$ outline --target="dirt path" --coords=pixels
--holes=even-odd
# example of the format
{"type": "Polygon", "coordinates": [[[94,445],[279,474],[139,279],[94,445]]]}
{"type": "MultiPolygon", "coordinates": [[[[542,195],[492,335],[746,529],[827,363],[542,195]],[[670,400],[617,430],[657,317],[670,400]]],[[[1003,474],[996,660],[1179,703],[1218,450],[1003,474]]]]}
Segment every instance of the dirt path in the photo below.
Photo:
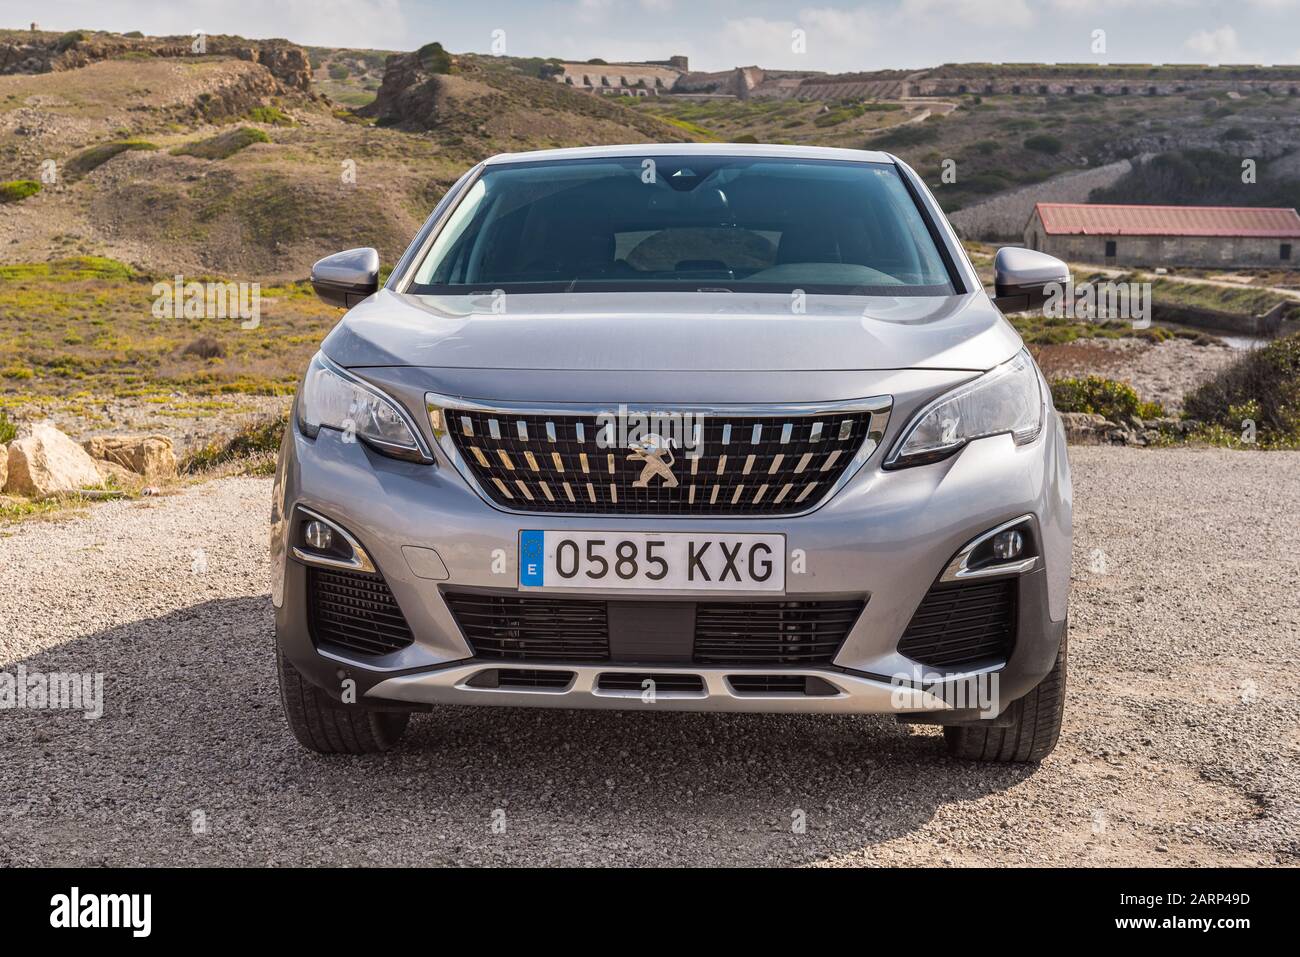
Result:
{"type": "MultiPolygon", "coordinates": [[[[1268,285],[1263,286],[1247,283],[1179,275],[1175,281],[1189,284],[1231,289],[1250,289],[1261,290],[1295,301],[1300,301],[1300,290],[1268,285]]],[[[1143,279],[1153,282],[1162,279],[1169,279],[1169,276],[1161,276],[1151,272],[1142,271],[1137,274],[1143,279]]]]}
{"type": "Polygon", "coordinates": [[[516,711],[457,708],[415,718],[407,742],[396,753],[368,759],[324,759],[301,750],[287,732],[276,700],[266,562],[267,479],[227,479],[162,499],[105,504],[75,519],[0,527],[0,671],[85,671],[105,674],[105,716],[93,721],[68,712],[0,710],[0,864],[471,864],[1101,864],[1300,864],[1300,609],[1300,454],[1080,448],[1073,450],[1077,524],[1068,712],[1061,746],[1039,768],[974,766],[947,760],[934,729],[904,729],[883,718],[516,711]],[[790,831],[796,813],[806,814],[807,833],[790,831]]]}

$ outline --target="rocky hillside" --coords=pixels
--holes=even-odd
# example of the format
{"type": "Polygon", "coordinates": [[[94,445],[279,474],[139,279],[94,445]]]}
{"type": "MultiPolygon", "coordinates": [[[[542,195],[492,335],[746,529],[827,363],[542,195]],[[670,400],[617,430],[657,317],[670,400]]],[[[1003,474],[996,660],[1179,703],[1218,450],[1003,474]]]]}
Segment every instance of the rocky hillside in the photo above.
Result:
{"type": "Polygon", "coordinates": [[[376,100],[357,112],[382,124],[410,131],[429,132],[456,143],[503,144],[509,150],[540,146],[686,140],[692,139],[685,131],[634,111],[624,105],[525,74],[510,59],[467,55],[451,57],[436,42],[411,53],[389,55],[376,100]]]}
{"type": "MultiPolygon", "coordinates": [[[[152,38],[101,32],[74,31],[64,34],[36,31],[0,30],[0,75],[44,73],[78,69],[104,60],[152,58],[189,58],[196,55],[194,37],[152,38]]],[[[239,36],[219,35],[202,37],[202,54],[235,58],[263,65],[277,81],[288,88],[304,92],[311,91],[312,73],[309,59],[303,49],[284,40],[248,40],[239,36]]]]}
{"type": "Polygon", "coordinates": [[[447,186],[474,162],[493,153],[585,144],[690,139],[688,132],[623,105],[569,90],[539,78],[526,61],[468,55],[432,62],[428,47],[411,54],[389,56],[369,51],[308,51],[283,41],[207,36],[205,55],[192,55],[189,38],[153,38],[108,34],[50,34],[6,31],[0,39],[0,188],[0,235],[0,263],[45,262],[51,254],[100,256],[127,263],[144,274],[185,274],[268,279],[302,278],[315,258],[344,247],[373,244],[389,263],[398,255],[447,186]],[[384,80],[373,103],[358,112],[330,100],[313,77],[312,59],[349,95],[384,80]]]}

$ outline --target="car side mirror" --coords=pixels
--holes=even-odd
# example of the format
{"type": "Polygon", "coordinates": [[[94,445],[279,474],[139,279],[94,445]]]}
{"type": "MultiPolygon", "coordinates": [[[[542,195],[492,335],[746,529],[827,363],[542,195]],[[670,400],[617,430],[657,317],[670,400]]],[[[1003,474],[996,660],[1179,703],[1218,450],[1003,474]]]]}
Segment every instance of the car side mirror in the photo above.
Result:
{"type": "Polygon", "coordinates": [[[1004,313],[1023,311],[1041,306],[1049,296],[1048,287],[1054,285],[1063,287],[1071,278],[1069,267],[1060,260],[1041,252],[1020,247],[1003,247],[997,251],[994,264],[995,292],[994,304],[1004,313]]]}
{"type": "Polygon", "coordinates": [[[377,291],[380,262],[378,252],[373,248],[366,247],[347,250],[322,258],[312,266],[310,280],[316,294],[326,303],[345,308],[350,308],[377,291]]]}

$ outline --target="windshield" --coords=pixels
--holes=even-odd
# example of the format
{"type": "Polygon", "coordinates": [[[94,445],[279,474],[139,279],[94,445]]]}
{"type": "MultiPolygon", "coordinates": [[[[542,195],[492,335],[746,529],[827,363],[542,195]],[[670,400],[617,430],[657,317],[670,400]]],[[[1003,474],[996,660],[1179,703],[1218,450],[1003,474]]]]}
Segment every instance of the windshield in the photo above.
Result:
{"type": "Polygon", "coordinates": [[[876,295],[951,295],[950,275],[913,197],[893,164],[792,159],[658,156],[652,158],[622,157],[489,166],[457,205],[416,270],[407,292],[418,294],[464,294],[500,290],[521,292],[721,290],[876,295]]]}

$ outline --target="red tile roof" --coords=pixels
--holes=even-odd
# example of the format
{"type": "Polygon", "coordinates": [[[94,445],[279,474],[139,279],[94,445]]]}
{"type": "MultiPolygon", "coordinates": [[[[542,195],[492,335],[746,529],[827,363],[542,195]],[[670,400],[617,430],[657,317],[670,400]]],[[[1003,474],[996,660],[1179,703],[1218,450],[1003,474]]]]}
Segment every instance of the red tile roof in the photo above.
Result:
{"type": "Polygon", "coordinates": [[[1046,234],[1284,238],[1300,237],[1300,216],[1294,208],[1075,204],[1059,203],[1037,203],[1034,209],[1042,220],[1046,234]]]}

